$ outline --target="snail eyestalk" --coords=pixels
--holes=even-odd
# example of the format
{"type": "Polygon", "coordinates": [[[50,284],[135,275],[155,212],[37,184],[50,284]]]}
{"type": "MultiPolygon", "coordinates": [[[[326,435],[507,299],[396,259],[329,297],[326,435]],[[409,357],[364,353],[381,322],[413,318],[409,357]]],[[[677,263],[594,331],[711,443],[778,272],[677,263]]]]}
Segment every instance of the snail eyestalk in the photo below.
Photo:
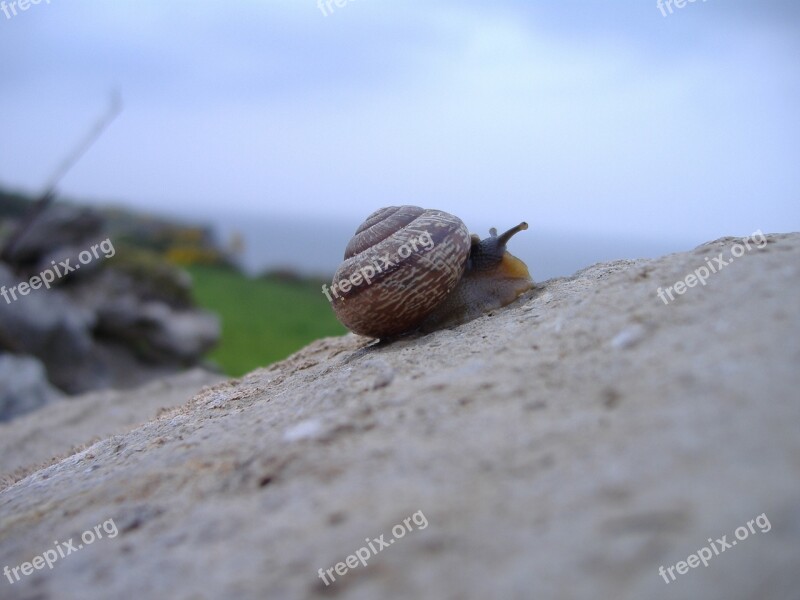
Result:
{"type": "Polygon", "coordinates": [[[512,236],[521,231],[525,230],[529,227],[526,222],[522,223],[498,236],[495,228],[490,228],[490,236],[479,241],[473,238],[467,269],[468,271],[483,272],[495,270],[502,261],[506,253],[506,245],[512,236]]]}
{"type": "Polygon", "coordinates": [[[525,221],[515,227],[510,229],[498,237],[498,241],[502,246],[506,245],[510,238],[521,231],[528,229],[528,225],[525,221]]]}

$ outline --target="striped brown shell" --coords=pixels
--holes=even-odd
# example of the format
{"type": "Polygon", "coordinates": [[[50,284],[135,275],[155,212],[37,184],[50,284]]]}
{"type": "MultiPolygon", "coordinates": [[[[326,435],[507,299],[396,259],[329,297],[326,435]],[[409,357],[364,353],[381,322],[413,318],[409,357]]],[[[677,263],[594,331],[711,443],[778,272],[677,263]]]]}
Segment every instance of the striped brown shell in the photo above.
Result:
{"type": "Polygon", "coordinates": [[[333,284],[352,279],[354,274],[363,273],[370,265],[375,272],[370,284],[364,281],[344,292],[340,289],[331,299],[334,310],[339,320],[353,332],[370,337],[382,338],[414,330],[457,285],[465,270],[471,243],[469,231],[460,219],[442,211],[409,206],[383,208],[373,213],[358,229],[346,248],[344,260],[334,275],[333,284]],[[408,253],[410,240],[419,239],[428,234],[433,242],[408,253]],[[398,249],[405,245],[406,249],[400,251],[404,256],[398,255],[398,249]]]}

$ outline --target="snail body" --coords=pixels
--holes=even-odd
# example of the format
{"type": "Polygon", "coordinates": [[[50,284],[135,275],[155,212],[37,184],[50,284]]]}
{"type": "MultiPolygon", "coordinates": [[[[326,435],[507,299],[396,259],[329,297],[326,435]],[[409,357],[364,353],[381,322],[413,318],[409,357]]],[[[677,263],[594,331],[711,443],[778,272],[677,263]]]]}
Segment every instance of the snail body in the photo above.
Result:
{"type": "Polygon", "coordinates": [[[499,236],[493,228],[490,237],[480,240],[477,235],[470,235],[466,226],[458,217],[442,211],[411,206],[381,208],[370,215],[358,229],[346,248],[344,260],[335,273],[330,291],[323,285],[323,291],[329,299],[338,319],[350,330],[361,335],[382,339],[416,331],[428,332],[468,321],[508,304],[534,285],[524,262],[506,252],[506,243],[516,233],[528,227],[523,223],[499,236]]]}

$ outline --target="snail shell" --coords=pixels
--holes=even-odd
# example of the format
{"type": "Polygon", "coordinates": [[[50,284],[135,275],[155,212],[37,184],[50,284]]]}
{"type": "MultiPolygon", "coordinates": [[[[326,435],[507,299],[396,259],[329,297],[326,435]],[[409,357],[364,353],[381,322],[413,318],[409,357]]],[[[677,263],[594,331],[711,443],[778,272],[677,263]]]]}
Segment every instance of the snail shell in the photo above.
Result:
{"type": "Polygon", "coordinates": [[[346,291],[339,290],[331,300],[338,319],[350,330],[365,336],[382,338],[413,330],[454,290],[464,274],[471,246],[471,237],[466,226],[459,218],[442,211],[411,206],[383,208],[371,214],[358,229],[346,248],[344,260],[333,277],[334,285],[372,268],[376,272],[370,283],[352,286],[346,291]],[[398,252],[402,246],[429,234],[432,246],[419,248],[402,257],[398,252]]]}
{"type": "Polygon", "coordinates": [[[481,240],[477,235],[471,235],[462,220],[446,212],[411,206],[383,208],[375,212],[360,226],[347,246],[344,261],[335,274],[330,291],[323,284],[323,293],[328,297],[339,320],[353,332],[370,337],[387,338],[414,331],[426,332],[466,322],[512,302],[521,294],[534,286],[526,264],[506,251],[506,244],[512,236],[528,227],[524,222],[498,236],[495,229],[490,230],[490,237],[481,240]]]}

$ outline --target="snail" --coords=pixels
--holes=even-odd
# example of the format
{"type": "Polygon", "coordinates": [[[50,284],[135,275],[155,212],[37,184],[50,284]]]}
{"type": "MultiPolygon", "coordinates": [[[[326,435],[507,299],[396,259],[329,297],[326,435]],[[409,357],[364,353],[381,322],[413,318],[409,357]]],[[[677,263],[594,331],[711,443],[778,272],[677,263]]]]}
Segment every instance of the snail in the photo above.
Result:
{"type": "Polygon", "coordinates": [[[418,331],[425,333],[466,322],[513,302],[518,296],[534,286],[526,264],[506,251],[506,244],[512,236],[528,227],[524,222],[498,236],[495,229],[490,229],[490,237],[481,240],[476,234],[472,234],[458,217],[442,211],[411,206],[391,206],[374,211],[359,228],[345,249],[344,260],[336,271],[330,290],[323,284],[323,292],[328,298],[339,321],[355,333],[369,337],[384,339],[418,331]]]}

